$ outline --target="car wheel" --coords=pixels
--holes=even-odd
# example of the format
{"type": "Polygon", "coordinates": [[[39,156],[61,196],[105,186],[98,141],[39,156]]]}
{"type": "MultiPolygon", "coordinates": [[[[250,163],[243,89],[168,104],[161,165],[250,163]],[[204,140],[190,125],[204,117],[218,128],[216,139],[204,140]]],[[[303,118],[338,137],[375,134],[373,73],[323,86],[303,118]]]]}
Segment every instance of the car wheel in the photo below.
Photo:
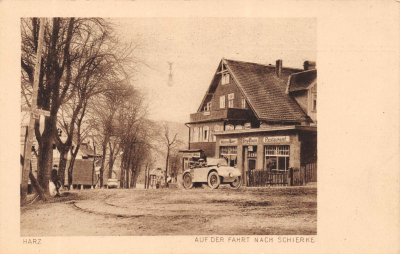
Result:
{"type": "Polygon", "coordinates": [[[220,178],[217,172],[211,172],[208,177],[208,184],[210,188],[215,189],[219,187],[220,183],[220,178]]]}
{"type": "Polygon", "coordinates": [[[240,187],[241,185],[241,178],[240,176],[238,177],[231,183],[230,184],[231,187],[236,189],[240,187]]]}
{"type": "Polygon", "coordinates": [[[193,187],[193,184],[192,177],[190,173],[186,173],[183,178],[183,185],[185,189],[189,189],[193,187]]]}

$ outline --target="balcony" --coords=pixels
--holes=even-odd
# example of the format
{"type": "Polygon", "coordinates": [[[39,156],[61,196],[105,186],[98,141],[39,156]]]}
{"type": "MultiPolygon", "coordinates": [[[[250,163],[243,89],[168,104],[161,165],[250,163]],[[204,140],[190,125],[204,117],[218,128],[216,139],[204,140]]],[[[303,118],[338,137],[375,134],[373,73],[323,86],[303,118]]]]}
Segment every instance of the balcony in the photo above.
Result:
{"type": "Polygon", "coordinates": [[[190,121],[191,123],[196,122],[204,122],[208,121],[224,119],[235,120],[245,120],[249,118],[249,111],[246,109],[230,108],[226,108],[228,109],[223,109],[215,111],[204,111],[199,113],[195,113],[190,115],[190,121]]]}

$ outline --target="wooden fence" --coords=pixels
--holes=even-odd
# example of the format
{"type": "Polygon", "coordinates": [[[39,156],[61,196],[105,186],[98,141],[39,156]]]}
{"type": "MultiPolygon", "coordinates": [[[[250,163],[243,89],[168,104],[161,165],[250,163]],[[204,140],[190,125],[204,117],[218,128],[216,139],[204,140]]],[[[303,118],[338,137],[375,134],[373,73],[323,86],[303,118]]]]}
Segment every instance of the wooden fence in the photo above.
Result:
{"type": "Polygon", "coordinates": [[[299,168],[290,168],[287,172],[283,171],[279,172],[259,170],[254,170],[246,172],[246,186],[253,187],[283,186],[300,186],[304,185],[308,182],[317,182],[317,162],[308,164],[299,168]]]}
{"type": "Polygon", "coordinates": [[[286,172],[274,172],[259,170],[253,170],[247,172],[246,181],[246,185],[252,187],[267,187],[272,185],[277,186],[287,186],[288,184],[288,171],[286,172]]]}
{"type": "Polygon", "coordinates": [[[305,169],[305,176],[306,182],[317,182],[317,164],[316,162],[314,163],[306,164],[305,169]]]}

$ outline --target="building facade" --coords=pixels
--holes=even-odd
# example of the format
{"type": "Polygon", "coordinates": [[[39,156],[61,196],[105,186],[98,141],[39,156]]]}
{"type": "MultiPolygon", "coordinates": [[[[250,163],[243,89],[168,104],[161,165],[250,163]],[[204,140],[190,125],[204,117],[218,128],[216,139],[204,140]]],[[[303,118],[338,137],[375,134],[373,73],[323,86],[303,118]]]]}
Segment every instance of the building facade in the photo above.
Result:
{"type": "Polygon", "coordinates": [[[201,157],[224,157],[230,166],[236,166],[241,169],[244,176],[248,171],[266,169],[278,172],[300,167],[308,163],[313,163],[317,161],[317,73],[314,62],[306,61],[302,69],[282,67],[282,60],[277,60],[275,66],[222,59],[208,89],[205,94],[197,112],[190,115],[190,122],[185,124],[189,129],[189,150],[184,151],[184,166],[186,170],[190,160],[195,160],[201,157]],[[189,158],[188,154],[194,151],[203,156],[189,158]]]}

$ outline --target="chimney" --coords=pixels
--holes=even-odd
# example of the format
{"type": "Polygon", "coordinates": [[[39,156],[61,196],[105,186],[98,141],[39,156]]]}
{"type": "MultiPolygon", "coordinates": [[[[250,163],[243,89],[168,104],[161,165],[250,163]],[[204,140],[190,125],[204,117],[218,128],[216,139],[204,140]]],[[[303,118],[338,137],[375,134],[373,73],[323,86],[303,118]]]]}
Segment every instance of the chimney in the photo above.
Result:
{"type": "Polygon", "coordinates": [[[281,77],[282,69],[282,61],[283,60],[280,59],[276,60],[276,68],[275,66],[276,75],[278,78],[281,77]]]}
{"type": "Polygon", "coordinates": [[[314,61],[305,61],[304,64],[304,70],[309,70],[316,69],[316,62],[314,61]]]}

